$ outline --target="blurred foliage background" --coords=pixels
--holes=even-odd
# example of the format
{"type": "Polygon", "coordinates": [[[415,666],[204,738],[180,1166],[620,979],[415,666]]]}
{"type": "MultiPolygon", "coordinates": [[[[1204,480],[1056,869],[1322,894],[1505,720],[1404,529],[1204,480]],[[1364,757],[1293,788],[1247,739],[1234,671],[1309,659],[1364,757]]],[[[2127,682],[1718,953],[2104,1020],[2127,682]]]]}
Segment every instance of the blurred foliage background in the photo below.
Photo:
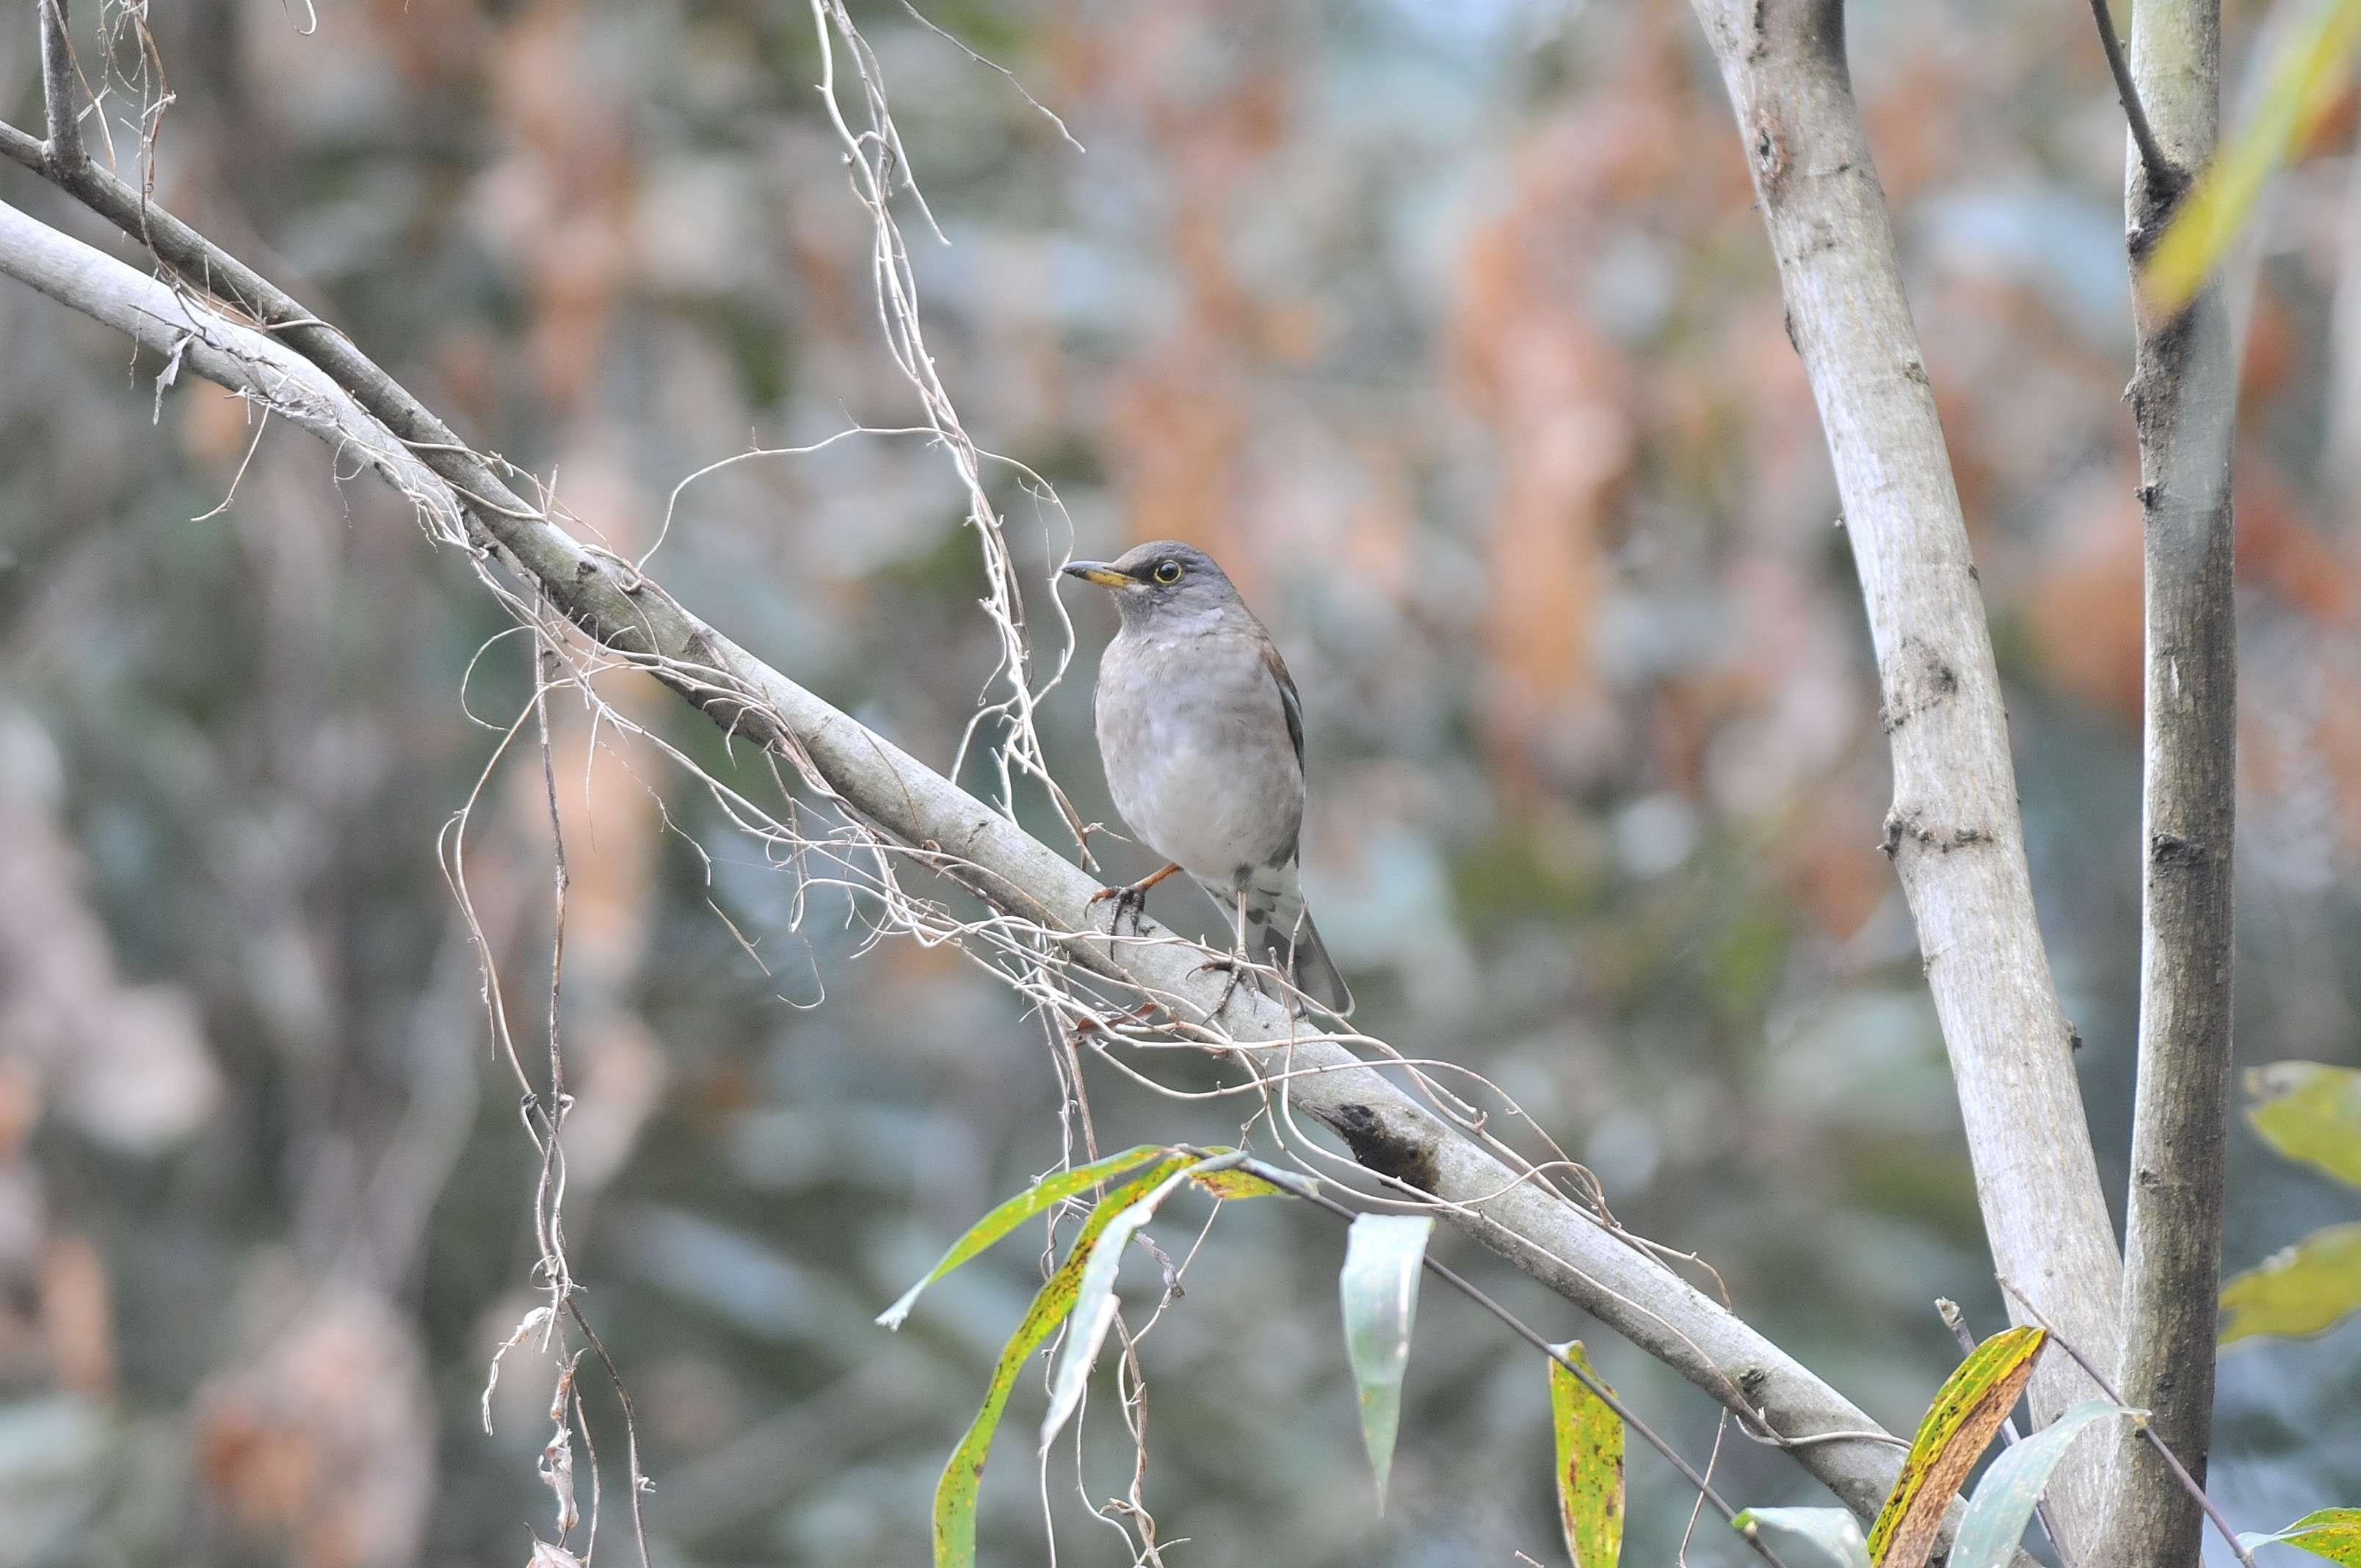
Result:
{"type": "MultiPolygon", "coordinates": [[[[947,246],[906,218],[945,381],[984,444],[1056,484],[1086,554],[1177,534],[1229,565],[1290,657],[1307,701],[1314,812],[1306,842],[1323,927],[1364,1000],[1360,1021],[1488,1073],[1598,1173],[1620,1216],[1727,1280],[1738,1310],[1886,1422],[1906,1431],[1957,1352],[1929,1306],[1938,1293],[2001,1325],[1915,936],[1875,846],[1887,788],[1875,680],[1809,390],[1781,330],[1780,300],[1719,81],[1686,8],[1668,0],[959,0],[928,12],[1065,116],[1079,152],[1006,82],[897,9],[857,5],[947,246]]],[[[514,1087],[488,1051],[479,976],[435,852],[530,687],[529,655],[375,481],[17,289],[0,291],[0,1563],[297,1563],[306,1568],[522,1561],[543,1490],[549,1367],[512,1355],[482,1433],[476,1407],[489,1354],[530,1306],[534,1168],[514,1087]]],[[[897,1335],[868,1319],[995,1197],[1053,1164],[1057,1076],[1038,1025],[986,974],[907,943],[862,951],[840,904],[813,900],[658,763],[560,705],[557,764],[576,880],[568,938],[573,1181],[567,1209],[588,1310],[625,1371],[663,1564],[922,1561],[928,1499],[1037,1277],[1024,1245],[939,1286],[897,1335]]],[[[160,148],[160,196],[322,309],[481,445],[554,477],[561,499],[611,546],[643,549],[689,471],[747,447],[809,442],[857,421],[916,422],[883,349],[867,272],[868,234],[811,85],[818,60],[804,8],[741,0],[190,0],[149,16],[173,92],[160,148]]],[[[2087,16],[2075,6],[1855,6],[1855,63],[2003,654],[2034,870],[2111,1188],[2121,1189],[2137,972],[2138,518],[2121,241],[2122,130],[2087,16]]],[[[2257,223],[2238,451],[2242,678],[2239,1058],[2356,1061],[2361,983],[2361,205],[2349,105],[2334,114],[2257,223]]],[[[1174,1563],[1555,1561],[1541,1368],[1466,1303],[1430,1293],[1387,1516],[1378,1519],[1336,1326],[1341,1233],[1277,1203],[1224,1214],[1179,1303],[1141,1350],[1151,1382],[1148,1498],[1174,1563]]],[[[908,437],[739,465],[689,489],[654,568],[685,602],[939,766],[991,668],[975,546],[942,455],[908,437]]],[[[2361,1498],[2361,1331],[2239,1344],[2222,1375],[2214,1489],[2241,1529],[2361,1498]]],[[[546,993],[549,850],[539,758],[517,747],[489,773],[468,837],[468,872],[515,1018],[546,993]]],[[[1455,1236],[1444,1252],[1556,1339],[1585,1335],[1609,1376],[1653,1420],[1703,1455],[1713,1408],[1455,1236]]],[[[2228,1265],[2350,1217],[2350,1195],[2234,1134],[2228,1265]]],[[[1069,1454],[1047,1487],[1061,1563],[1130,1560],[1092,1519],[1132,1462],[1104,1395],[1079,1491],[1069,1454]]],[[[987,1561],[1048,1561],[1027,1437],[1040,1398],[1023,1391],[985,1484],[987,1561]]],[[[1043,731],[1087,817],[1110,817],[1090,738],[1087,680],[1109,615],[1078,595],[1073,675],[1051,696],[1043,731]]],[[[1235,1105],[1157,1099],[1110,1076],[1092,1082],[1103,1145],[1235,1134],[1235,1105]]],[[[1677,1478],[1634,1458],[1631,1562],[1670,1562],[1688,1509],[1677,1478]]],[[[1002,470],[998,496],[1045,596],[1067,523],[1002,470]]],[[[1727,1495],[1809,1500],[1797,1469],[1733,1435],[1719,1457],[1727,1495]]],[[[618,704],[726,776],[719,736],[678,704],[618,681],[618,704]]],[[[34,28],[26,6],[0,28],[0,98],[18,124],[38,123],[34,28]]],[[[0,198],[132,256],[20,170],[0,170],[0,198]]],[[[611,1507],[620,1495],[612,1406],[593,1392],[611,1507]]],[[[1185,929],[1212,913],[1177,883],[1156,907],[1185,929]]],[[[2238,58],[2272,21],[2236,6],[2238,58]]]]}

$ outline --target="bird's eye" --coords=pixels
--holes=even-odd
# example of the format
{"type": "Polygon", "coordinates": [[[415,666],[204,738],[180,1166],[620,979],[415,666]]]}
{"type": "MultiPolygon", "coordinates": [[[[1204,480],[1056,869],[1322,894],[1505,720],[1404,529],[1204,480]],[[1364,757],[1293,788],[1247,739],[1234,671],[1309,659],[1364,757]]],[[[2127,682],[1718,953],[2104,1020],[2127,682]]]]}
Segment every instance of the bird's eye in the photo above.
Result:
{"type": "Polygon", "coordinates": [[[1179,581],[1182,575],[1182,568],[1178,560],[1168,558],[1157,563],[1151,575],[1158,583],[1169,585],[1179,581]]]}

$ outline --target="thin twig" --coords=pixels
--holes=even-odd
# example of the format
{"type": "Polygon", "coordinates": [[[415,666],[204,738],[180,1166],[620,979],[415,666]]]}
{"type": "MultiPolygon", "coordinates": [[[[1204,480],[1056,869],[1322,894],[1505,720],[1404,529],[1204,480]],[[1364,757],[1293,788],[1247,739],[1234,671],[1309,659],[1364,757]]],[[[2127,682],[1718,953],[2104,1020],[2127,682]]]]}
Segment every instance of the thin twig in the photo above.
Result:
{"type": "MultiPolygon", "coordinates": [[[[1934,1302],[1939,1317],[1954,1335],[1963,1353],[1972,1354],[1978,1346],[1977,1338],[1965,1322],[1963,1314],[1956,1302],[1939,1298],[1934,1302]]],[[[2046,1497],[2037,1497],[2036,1510],[2047,1536],[2059,1559],[2060,1568],[2078,1568],[2054,1521],[2046,1497]]],[[[2013,1414],[2004,1419],[2002,1428],[2006,1445],[2012,1447],[2021,1441],[2023,1435],[2013,1414]]]]}
{"type": "Polygon", "coordinates": [[[577,1302],[569,1297],[565,1305],[576,1326],[601,1363],[620,1406],[625,1431],[631,1520],[642,1568],[651,1563],[642,1500],[653,1485],[641,1469],[634,1408],[616,1364],[577,1302]]]}
{"type": "Polygon", "coordinates": [[[2093,16],[2106,60],[2151,190],[2168,204],[2188,185],[2190,175],[2165,153],[2155,135],[2143,106],[2106,0],[2090,0],[2093,16]]]}
{"type": "Polygon", "coordinates": [[[570,1389],[570,1409],[572,1416],[581,1433],[588,1464],[592,1499],[585,1549],[579,1558],[584,1568],[590,1568],[595,1554],[603,1502],[598,1457],[587,1410],[583,1407],[580,1386],[575,1383],[570,1389]]]}
{"type": "MultiPolygon", "coordinates": [[[[1703,1475],[1588,1370],[1559,1352],[1547,1340],[1472,1283],[1429,1255],[1422,1255],[1425,1268],[1467,1297],[1571,1375],[1672,1464],[1765,1561],[1784,1567],[1776,1554],[1763,1541],[1738,1524],[1738,1513],[1703,1475]]],[[[1312,1179],[1248,1157],[1237,1167],[1349,1223],[1358,1217],[1356,1211],[1320,1191],[1312,1179]]]]}
{"type": "MultiPolygon", "coordinates": [[[[2155,1432],[2145,1414],[2136,1414],[2129,1419],[2160,1456],[2187,1492],[2198,1503],[2244,1568],[2256,1568],[2253,1558],[2238,1539],[2237,1534],[2171,1449],[2155,1432]]],[[[2051,1325],[2027,1298],[2005,1275],[1996,1277],[2001,1287],[2049,1337],[2071,1358],[2110,1400],[2120,1406],[2125,1405],[2122,1396],[2089,1358],[2051,1325]]]]}
{"type": "Polygon", "coordinates": [[[1047,118],[1056,128],[1061,139],[1079,152],[1086,151],[1060,116],[1038,99],[1011,70],[978,52],[957,36],[928,16],[910,0],[904,0],[904,9],[926,29],[949,42],[973,62],[997,73],[1006,80],[1032,108],[1047,118]]]}
{"type": "MultiPolygon", "coordinates": [[[[553,927],[548,1022],[548,1090],[539,1110],[546,1134],[537,1137],[543,1163],[535,1197],[535,1222],[543,1254],[541,1265],[556,1297],[561,1299],[574,1288],[563,1231],[566,1164],[561,1144],[562,1129],[573,1102],[566,1088],[560,1025],[566,894],[570,880],[564,844],[547,707],[547,691],[559,664],[548,630],[536,628],[533,706],[547,798],[555,864],[553,927]]],[[[547,616],[545,594],[536,616],[547,616]]],[[[487,986],[498,985],[488,970],[487,986]]]]}
{"type": "MultiPolygon", "coordinates": [[[[561,999],[567,894],[571,880],[565,848],[552,746],[547,700],[548,689],[559,679],[559,661],[555,645],[549,641],[555,633],[544,630],[536,640],[534,705],[547,800],[554,861],[554,902],[548,1014],[550,1098],[553,1108],[551,1148],[555,1149],[555,1125],[569,1100],[566,1091],[561,1040],[561,999]]],[[[545,592],[542,598],[544,616],[549,614],[545,592]]]]}

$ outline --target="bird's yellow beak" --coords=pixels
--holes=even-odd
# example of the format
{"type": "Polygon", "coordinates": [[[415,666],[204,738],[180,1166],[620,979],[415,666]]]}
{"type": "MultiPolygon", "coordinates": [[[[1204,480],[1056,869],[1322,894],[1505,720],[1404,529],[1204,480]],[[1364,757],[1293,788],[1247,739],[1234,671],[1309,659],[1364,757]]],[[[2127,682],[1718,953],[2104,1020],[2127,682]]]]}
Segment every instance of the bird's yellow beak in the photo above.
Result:
{"type": "Polygon", "coordinates": [[[1062,567],[1063,573],[1107,588],[1134,588],[1140,586],[1137,580],[1103,562],[1077,560],[1062,567]]]}

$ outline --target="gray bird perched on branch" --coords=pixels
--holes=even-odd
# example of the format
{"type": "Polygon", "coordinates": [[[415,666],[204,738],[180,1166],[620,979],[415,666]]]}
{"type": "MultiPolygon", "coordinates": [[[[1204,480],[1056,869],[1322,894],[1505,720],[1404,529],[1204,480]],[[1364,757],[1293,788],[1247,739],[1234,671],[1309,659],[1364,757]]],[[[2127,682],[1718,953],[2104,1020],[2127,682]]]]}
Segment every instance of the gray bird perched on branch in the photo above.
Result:
{"type": "Polygon", "coordinates": [[[1124,820],[1168,865],[1135,884],[1103,892],[1136,913],[1148,890],[1176,872],[1186,871],[1234,921],[1236,958],[1271,963],[1305,994],[1340,1016],[1350,1013],[1353,1001],[1306,910],[1299,882],[1299,838],[1306,795],[1301,710],[1296,687],[1273,641],[1220,567],[1205,554],[1181,543],[1160,541],[1139,545],[1112,563],[1075,561],[1062,570],[1111,590],[1122,624],[1103,657],[1096,689],[1096,730],[1110,793],[1124,820]]]}

